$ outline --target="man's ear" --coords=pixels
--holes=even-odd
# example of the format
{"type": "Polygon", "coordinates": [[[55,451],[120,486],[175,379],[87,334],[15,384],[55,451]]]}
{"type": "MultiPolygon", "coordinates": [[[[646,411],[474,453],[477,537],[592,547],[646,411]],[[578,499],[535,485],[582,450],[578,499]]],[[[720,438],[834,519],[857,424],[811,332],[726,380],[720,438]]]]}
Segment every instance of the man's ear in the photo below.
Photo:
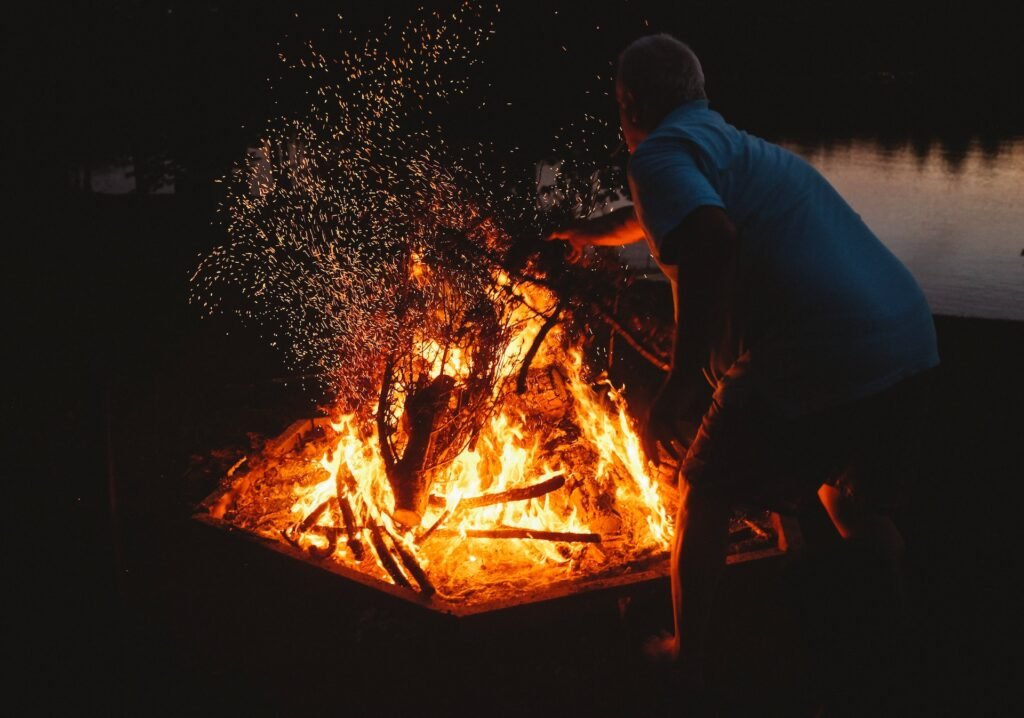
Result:
{"type": "Polygon", "coordinates": [[[630,89],[623,89],[621,93],[621,102],[624,110],[627,116],[634,125],[638,124],[640,117],[639,109],[637,105],[635,97],[630,89]]]}
{"type": "Polygon", "coordinates": [[[635,101],[633,106],[634,122],[641,131],[647,132],[653,129],[654,123],[651,122],[651,119],[654,115],[654,110],[650,102],[646,102],[635,101]]]}

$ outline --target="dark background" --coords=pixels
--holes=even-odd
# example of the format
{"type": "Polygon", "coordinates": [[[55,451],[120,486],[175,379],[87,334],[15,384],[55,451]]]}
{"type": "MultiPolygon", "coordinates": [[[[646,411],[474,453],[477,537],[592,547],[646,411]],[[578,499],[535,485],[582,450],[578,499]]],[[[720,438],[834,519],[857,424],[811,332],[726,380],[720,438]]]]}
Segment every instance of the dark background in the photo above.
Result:
{"type": "MultiPolygon", "coordinates": [[[[958,1],[894,3],[792,0],[768,3],[714,2],[659,3],[626,1],[597,3],[515,2],[501,9],[494,38],[477,54],[484,62],[471,73],[473,99],[488,98],[495,111],[459,121],[457,110],[445,122],[451,136],[476,135],[499,142],[508,138],[521,148],[548,147],[554,130],[588,111],[615,119],[614,109],[600,93],[611,88],[612,62],[627,41],[647,32],[668,31],[690,43],[703,61],[712,103],[737,125],[766,136],[809,134],[817,138],[859,135],[941,137],[953,143],[1020,132],[1024,103],[1019,89],[1023,62],[1015,27],[995,3],[958,1]]],[[[178,192],[208,194],[211,183],[257,138],[266,118],[287,105],[299,78],[282,76],[276,50],[291,52],[309,38],[328,48],[342,12],[345,27],[374,32],[386,16],[407,17],[411,10],[394,1],[365,4],[200,2],[97,2],[19,7],[9,19],[4,65],[10,72],[6,99],[14,129],[8,140],[19,159],[26,160],[32,187],[60,188],[69,182],[69,169],[131,157],[139,161],[143,186],[152,181],[153,163],[164,158],[177,165],[178,192]]],[[[430,4],[439,9],[455,7],[449,2],[430,4]]]]}
{"type": "MultiPolygon", "coordinates": [[[[95,3],[18,6],[4,20],[5,204],[3,282],[8,323],[4,486],[8,488],[8,652],[16,713],[74,709],[121,714],[347,711],[343,692],[393,676],[421,701],[390,695],[381,712],[445,706],[453,712],[468,708],[437,664],[448,661],[471,680],[478,713],[633,713],[673,706],[672,681],[635,662],[636,632],[661,622],[665,606],[654,601],[649,622],[622,626],[603,613],[561,625],[514,626],[515,648],[444,639],[372,600],[325,591],[317,578],[196,534],[188,519],[191,506],[212,487],[191,469],[214,448],[245,449],[248,431],[274,433],[316,400],[282,378],[288,370],[251,330],[228,319],[200,320],[186,302],[188,276],[199,255],[219,242],[217,179],[254,143],[265,120],[300,94],[278,67],[275,49],[317,34],[340,9],[353,24],[372,29],[399,4],[375,3],[355,8],[231,2],[95,3]],[[133,195],[101,196],[82,190],[81,175],[107,164],[131,161],[140,191],[133,195]],[[147,194],[165,171],[175,175],[175,195],[147,194]],[[336,649],[309,640],[319,625],[336,649]],[[511,674],[513,687],[491,688],[498,673],[511,674]]],[[[616,117],[607,96],[615,54],[634,36],[666,30],[691,43],[703,61],[713,106],[738,126],[765,136],[823,141],[864,135],[962,153],[973,138],[990,147],[1023,130],[1022,55],[1015,25],[997,3],[800,2],[765,3],[508,3],[472,77],[474,91],[496,109],[479,115],[457,105],[445,119],[452,139],[503,143],[530,165],[548,149],[552,132],[586,111],[616,117]]],[[[907,520],[918,602],[909,623],[914,649],[898,704],[901,714],[977,714],[1008,711],[1020,658],[1010,639],[1020,629],[1012,578],[1019,568],[1019,522],[1012,499],[1020,475],[1022,328],[1016,323],[938,317],[944,373],[932,425],[926,477],[907,520]]],[[[781,578],[739,577],[724,600],[733,621],[720,620],[719,686],[732,693],[726,709],[798,715],[813,709],[815,692],[789,627],[781,578]]],[[[375,705],[349,696],[347,706],[359,714],[375,705]]]]}

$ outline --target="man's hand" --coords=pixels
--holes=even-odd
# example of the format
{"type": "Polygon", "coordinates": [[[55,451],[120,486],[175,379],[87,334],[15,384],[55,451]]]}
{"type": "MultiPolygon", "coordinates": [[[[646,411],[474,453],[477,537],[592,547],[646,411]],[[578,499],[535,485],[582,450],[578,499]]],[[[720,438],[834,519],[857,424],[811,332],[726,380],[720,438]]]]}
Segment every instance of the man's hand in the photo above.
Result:
{"type": "Polygon", "coordinates": [[[548,241],[559,240],[566,241],[569,246],[569,251],[566,258],[571,262],[575,262],[582,258],[584,250],[591,242],[574,228],[570,227],[554,231],[547,237],[548,241]]]}
{"type": "Polygon", "coordinates": [[[688,383],[681,383],[670,374],[656,395],[641,426],[641,441],[646,455],[656,466],[660,465],[658,446],[660,444],[668,455],[679,462],[685,453],[689,437],[682,435],[681,419],[691,413],[697,395],[696,388],[688,383]]]}
{"type": "Polygon", "coordinates": [[[636,217],[634,209],[631,205],[618,208],[601,216],[576,220],[567,227],[552,232],[547,239],[566,241],[570,247],[568,258],[572,261],[578,261],[587,246],[619,246],[643,240],[643,231],[636,217]]]}

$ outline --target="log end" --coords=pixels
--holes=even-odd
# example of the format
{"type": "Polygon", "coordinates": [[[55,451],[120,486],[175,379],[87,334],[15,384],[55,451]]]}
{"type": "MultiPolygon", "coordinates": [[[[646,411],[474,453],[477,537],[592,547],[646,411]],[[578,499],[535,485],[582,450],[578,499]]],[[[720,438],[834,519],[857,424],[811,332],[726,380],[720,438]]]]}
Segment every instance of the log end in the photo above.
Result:
{"type": "Polygon", "coordinates": [[[392,516],[399,523],[408,528],[414,528],[420,526],[422,519],[422,514],[411,509],[407,508],[396,508],[392,516]]]}

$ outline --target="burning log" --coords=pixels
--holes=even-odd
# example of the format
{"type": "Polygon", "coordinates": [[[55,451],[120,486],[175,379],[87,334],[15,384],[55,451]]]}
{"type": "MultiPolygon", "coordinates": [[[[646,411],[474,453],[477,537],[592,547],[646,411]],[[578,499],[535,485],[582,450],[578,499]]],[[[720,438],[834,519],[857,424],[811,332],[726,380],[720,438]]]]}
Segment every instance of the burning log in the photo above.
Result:
{"type": "Polygon", "coordinates": [[[369,525],[371,542],[385,571],[389,574],[396,585],[411,589],[412,587],[406,576],[402,572],[395,561],[385,542],[381,529],[374,524],[369,525]]]}
{"type": "MultiPolygon", "coordinates": [[[[564,472],[559,471],[555,476],[536,484],[524,487],[518,487],[500,492],[489,493],[461,499],[458,504],[457,510],[472,509],[509,502],[522,501],[540,497],[561,488],[565,483],[564,472]]],[[[437,505],[444,505],[444,499],[436,496],[431,496],[431,503],[437,505]]]]}
{"type": "Polygon", "coordinates": [[[765,540],[770,538],[769,533],[749,519],[745,518],[742,521],[745,526],[749,528],[754,535],[759,539],[765,540]]]}
{"type": "MultiPolygon", "coordinates": [[[[407,398],[403,420],[408,438],[404,453],[400,459],[382,448],[388,477],[395,495],[395,510],[393,515],[396,520],[408,526],[415,526],[419,524],[429,496],[430,480],[430,468],[424,465],[431,454],[432,442],[456,385],[455,379],[442,373],[423,388],[413,393],[407,398]]],[[[378,427],[384,424],[379,418],[378,427]]],[[[382,438],[381,447],[387,443],[382,438]]]]}
{"type": "Polygon", "coordinates": [[[336,526],[329,526],[317,525],[312,527],[307,533],[318,536],[322,536],[330,540],[336,541],[344,536],[347,538],[348,534],[344,528],[336,526]]]}
{"type": "Polygon", "coordinates": [[[362,561],[364,556],[363,546],[358,537],[356,518],[349,497],[352,481],[351,476],[345,467],[339,467],[336,476],[336,498],[347,536],[347,546],[357,561],[362,561]]]}
{"type": "Polygon", "coordinates": [[[545,320],[540,328],[524,358],[518,374],[516,385],[516,392],[519,394],[525,394],[527,387],[527,378],[531,365],[548,333],[557,323],[561,315],[561,303],[555,307],[555,308],[545,320]]]}
{"type": "Polygon", "coordinates": [[[331,499],[327,499],[320,504],[308,515],[304,519],[299,526],[299,532],[307,532],[311,527],[315,525],[319,519],[329,507],[331,503],[331,499]]]}
{"type": "MultiPolygon", "coordinates": [[[[570,542],[599,543],[603,540],[599,534],[593,533],[564,532],[528,529],[511,527],[500,527],[492,529],[468,529],[464,531],[465,538],[508,539],[527,539],[557,542],[570,542]]],[[[439,529],[436,533],[440,536],[453,537],[463,535],[460,531],[449,529],[439,529]]]]}
{"type": "Polygon", "coordinates": [[[388,535],[402,563],[413,577],[419,586],[421,593],[428,598],[436,593],[436,589],[432,584],[413,554],[407,550],[399,539],[388,533],[388,535]]]}
{"type": "Polygon", "coordinates": [[[449,510],[445,510],[430,528],[429,528],[416,539],[417,544],[421,544],[427,540],[452,514],[449,510]]]}

